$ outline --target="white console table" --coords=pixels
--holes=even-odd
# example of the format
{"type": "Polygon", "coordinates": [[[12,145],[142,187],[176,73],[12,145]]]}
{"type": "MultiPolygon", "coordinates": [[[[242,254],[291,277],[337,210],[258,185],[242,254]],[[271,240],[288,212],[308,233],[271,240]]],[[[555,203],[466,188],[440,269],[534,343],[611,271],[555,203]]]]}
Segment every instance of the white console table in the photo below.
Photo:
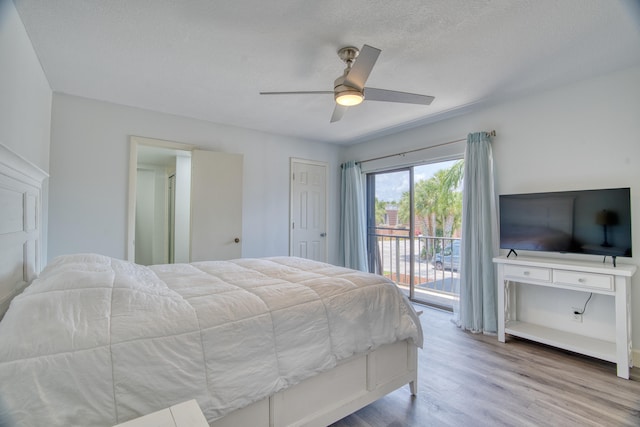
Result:
{"type": "Polygon", "coordinates": [[[631,278],[636,270],[636,265],[620,264],[615,267],[609,263],[518,256],[510,258],[502,256],[493,259],[498,269],[498,340],[504,343],[507,334],[535,341],[582,354],[616,363],[618,377],[629,379],[629,370],[632,365],[631,352],[631,323],[630,286],[631,278]],[[615,341],[608,341],[567,332],[535,324],[518,321],[515,300],[516,287],[515,283],[589,292],[615,297],[615,341]]]}

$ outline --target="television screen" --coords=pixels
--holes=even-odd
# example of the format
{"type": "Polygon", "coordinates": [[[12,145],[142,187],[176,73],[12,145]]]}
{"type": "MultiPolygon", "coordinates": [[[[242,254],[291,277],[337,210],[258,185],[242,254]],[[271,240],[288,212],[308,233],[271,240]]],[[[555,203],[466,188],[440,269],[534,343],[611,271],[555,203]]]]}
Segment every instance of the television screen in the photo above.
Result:
{"type": "Polygon", "coordinates": [[[575,253],[630,257],[632,253],[631,242],[631,223],[630,188],[607,189],[503,195],[499,195],[500,231],[500,248],[505,249],[575,253]]]}

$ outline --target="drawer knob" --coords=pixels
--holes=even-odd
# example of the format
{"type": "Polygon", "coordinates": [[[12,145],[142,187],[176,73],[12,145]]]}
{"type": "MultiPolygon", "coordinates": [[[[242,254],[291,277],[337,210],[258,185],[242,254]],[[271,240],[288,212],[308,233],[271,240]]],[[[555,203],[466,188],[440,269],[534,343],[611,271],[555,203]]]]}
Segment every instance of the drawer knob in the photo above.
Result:
{"type": "Polygon", "coordinates": [[[579,278],[578,281],[580,283],[584,283],[587,281],[583,278],[579,278]]]}
{"type": "Polygon", "coordinates": [[[530,272],[529,271],[525,271],[524,270],[523,275],[528,276],[530,275],[530,272]]]}

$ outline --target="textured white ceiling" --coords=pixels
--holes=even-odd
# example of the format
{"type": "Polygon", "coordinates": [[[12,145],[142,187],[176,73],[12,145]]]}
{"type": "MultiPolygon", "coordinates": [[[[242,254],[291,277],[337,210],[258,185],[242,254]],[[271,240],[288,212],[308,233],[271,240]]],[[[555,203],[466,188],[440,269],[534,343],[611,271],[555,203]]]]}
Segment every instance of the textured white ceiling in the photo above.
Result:
{"type": "Polygon", "coordinates": [[[53,90],[59,92],[279,134],[343,144],[355,143],[373,136],[436,120],[477,106],[531,93],[640,63],[640,11],[637,0],[321,0],[228,0],[14,0],[53,90]],[[339,123],[329,123],[334,101],[331,95],[260,96],[259,91],[333,90],[333,80],[341,74],[344,66],[335,53],[341,47],[349,45],[360,47],[366,43],[382,50],[366,86],[432,95],[437,99],[429,106],[411,105],[370,101],[349,109],[339,123]]]}

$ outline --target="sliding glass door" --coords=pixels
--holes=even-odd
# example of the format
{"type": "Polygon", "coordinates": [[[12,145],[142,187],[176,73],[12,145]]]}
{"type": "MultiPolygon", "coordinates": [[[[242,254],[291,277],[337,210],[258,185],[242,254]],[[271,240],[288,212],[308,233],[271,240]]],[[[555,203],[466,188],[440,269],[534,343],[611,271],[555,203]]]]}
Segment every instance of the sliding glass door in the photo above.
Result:
{"type": "Polygon", "coordinates": [[[369,265],[372,272],[388,277],[399,285],[412,300],[448,309],[452,308],[454,301],[458,298],[456,283],[459,277],[461,220],[462,216],[462,182],[463,160],[453,160],[367,174],[367,220],[369,265]]]}

